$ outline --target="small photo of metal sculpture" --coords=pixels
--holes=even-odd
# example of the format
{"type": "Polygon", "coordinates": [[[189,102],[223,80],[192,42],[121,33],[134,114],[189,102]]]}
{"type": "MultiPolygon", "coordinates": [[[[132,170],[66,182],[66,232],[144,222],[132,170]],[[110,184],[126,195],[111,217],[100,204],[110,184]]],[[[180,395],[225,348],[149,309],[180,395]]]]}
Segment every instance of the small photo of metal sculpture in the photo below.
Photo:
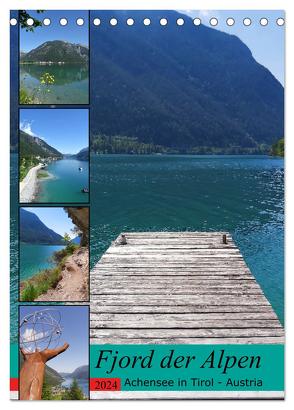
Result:
{"type": "Polygon", "coordinates": [[[19,346],[20,350],[19,395],[19,400],[87,400],[89,396],[89,376],[88,355],[89,343],[88,318],[89,314],[87,306],[37,306],[19,306],[19,346]],[[79,331],[77,336],[77,327],[79,331]]]}

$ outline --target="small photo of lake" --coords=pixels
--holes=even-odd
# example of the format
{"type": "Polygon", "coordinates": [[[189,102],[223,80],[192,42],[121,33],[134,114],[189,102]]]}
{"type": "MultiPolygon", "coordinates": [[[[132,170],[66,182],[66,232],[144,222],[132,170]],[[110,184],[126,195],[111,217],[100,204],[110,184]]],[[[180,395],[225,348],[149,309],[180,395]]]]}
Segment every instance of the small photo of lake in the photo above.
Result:
{"type": "Polygon", "coordinates": [[[20,109],[19,136],[19,202],[24,203],[89,203],[89,113],[87,109],[20,109]]]}
{"type": "Polygon", "coordinates": [[[33,301],[87,301],[89,297],[89,208],[85,207],[21,207],[19,215],[19,285],[20,300],[28,302],[33,301]]]}
{"type": "Polygon", "coordinates": [[[88,11],[38,11],[19,11],[20,28],[19,83],[19,103],[24,105],[39,104],[59,105],[64,104],[89,104],[89,32],[88,11]],[[67,24],[59,24],[62,17],[67,24]],[[28,26],[28,20],[34,23],[28,26]]]}

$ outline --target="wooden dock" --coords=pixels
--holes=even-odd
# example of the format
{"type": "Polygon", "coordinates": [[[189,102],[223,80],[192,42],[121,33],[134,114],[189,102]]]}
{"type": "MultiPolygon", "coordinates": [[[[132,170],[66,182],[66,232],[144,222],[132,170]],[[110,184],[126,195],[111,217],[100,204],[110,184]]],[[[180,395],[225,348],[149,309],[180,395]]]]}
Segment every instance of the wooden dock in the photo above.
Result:
{"type": "Polygon", "coordinates": [[[276,315],[257,282],[247,266],[239,250],[228,233],[218,232],[139,232],[137,233],[124,233],[128,244],[122,245],[112,244],[91,272],[90,335],[91,343],[96,344],[158,344],[162,343],[173,344],[269,344],[284,343],[284,331],[276,315]]]}

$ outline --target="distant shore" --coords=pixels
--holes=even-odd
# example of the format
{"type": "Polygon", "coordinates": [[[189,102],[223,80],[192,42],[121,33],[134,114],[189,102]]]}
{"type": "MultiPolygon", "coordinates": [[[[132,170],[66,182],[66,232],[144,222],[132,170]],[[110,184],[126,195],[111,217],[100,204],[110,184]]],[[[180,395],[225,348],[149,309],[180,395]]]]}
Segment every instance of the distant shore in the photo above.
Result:
{"type": "Polygon", "coordinates": [[[35,197],[37,189],[38,181],[37,177],[38,171],[42,168],[42,164],[38,164],[38,165],[30,169],[24,179],[21,181],[19,186],[20,200],[21,203],[28,203],[33,201],[35,197]]]}

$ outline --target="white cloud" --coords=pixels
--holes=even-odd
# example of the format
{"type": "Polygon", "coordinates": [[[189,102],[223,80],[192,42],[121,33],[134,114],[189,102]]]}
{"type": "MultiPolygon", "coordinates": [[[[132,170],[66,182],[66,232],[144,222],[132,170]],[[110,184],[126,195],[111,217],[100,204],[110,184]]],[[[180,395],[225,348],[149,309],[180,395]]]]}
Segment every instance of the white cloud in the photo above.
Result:
{"type": "Polygon", "coordinates": [[[32,129],[32,127],[33,121],[29,121],[25,120],[21,122],[20,123],[20,129],[26,133],[34,137],[37,137],[37,134],[34,133],[32,129]]]}
{"type": "Polygon", "coordinates": [[[192,10],[187,9],[183,10],[177,10],[180,12],[187,15],[192,18],[198,17],[199,18],[205,23],[208,23],[209,21],[212,17],[218,18],[219,14],[217,11],[213,10],[192,10]]]}
{"type": "Polygon", "coordinates": [[[46,336],[46,333],[42,332],[37,332],[32,328],[26,328],[22,335],[22,338],[24,342],[34,342],[39,340],[46,336]]]}

